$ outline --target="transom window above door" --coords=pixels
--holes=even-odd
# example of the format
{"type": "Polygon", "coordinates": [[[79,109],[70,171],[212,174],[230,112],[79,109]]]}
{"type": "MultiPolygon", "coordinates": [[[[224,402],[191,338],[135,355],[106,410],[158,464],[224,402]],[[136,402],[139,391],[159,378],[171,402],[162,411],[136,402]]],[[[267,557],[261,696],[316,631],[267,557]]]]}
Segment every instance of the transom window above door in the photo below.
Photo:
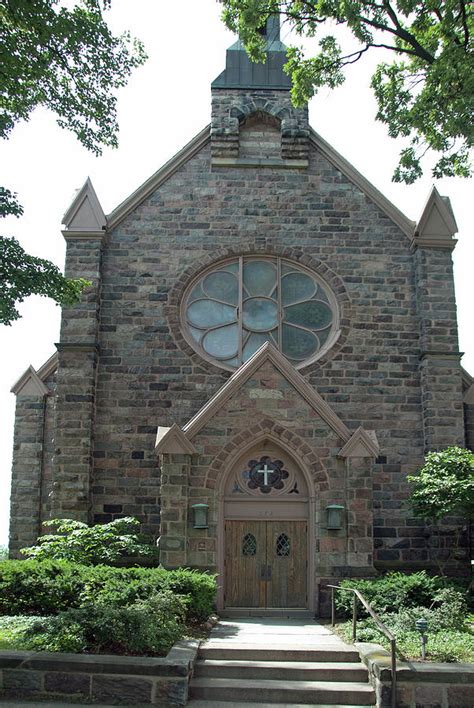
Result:
{"type": "Polygon", "coordinates": [[[267,257],[247,256],[225,261],[208,269],[195,280],[188,289],[183,300],[182,321],[186,338],[190,344],[206,358],[227,369],[235,369],[245,362],[266,342],[273,343],[297,368],[320,357],[334,342],[338,327],[338,309],[334,295],[314,272],[286,259],[267,257]]]}

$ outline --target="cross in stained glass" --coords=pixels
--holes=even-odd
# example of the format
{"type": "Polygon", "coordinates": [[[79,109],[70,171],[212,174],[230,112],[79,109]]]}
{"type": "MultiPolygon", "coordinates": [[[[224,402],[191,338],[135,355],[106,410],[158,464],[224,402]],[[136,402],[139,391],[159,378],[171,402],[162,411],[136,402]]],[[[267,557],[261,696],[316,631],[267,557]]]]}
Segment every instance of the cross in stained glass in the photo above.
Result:
{"type": "Polygon", "coordinates": [[[258,470],[258,473],[262,473],[264,477],[263,482],[264,485],[267,486],[269,485],[269,475],[273,474],[273,470],[268,467],[266,463],[265,463],[263,467],[258,470]]]}

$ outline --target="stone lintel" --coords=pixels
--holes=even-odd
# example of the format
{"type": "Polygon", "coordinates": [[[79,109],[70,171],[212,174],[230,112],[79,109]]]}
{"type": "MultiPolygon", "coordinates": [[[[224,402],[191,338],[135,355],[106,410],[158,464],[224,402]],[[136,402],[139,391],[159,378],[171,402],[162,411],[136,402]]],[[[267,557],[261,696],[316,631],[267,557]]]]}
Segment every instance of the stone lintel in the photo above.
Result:
{"type": "Polygon", "coordinates": [[[94,342],[60,342],[55,344],[58,352],[65,351],[65,352],[70,351],[74,352],[77,351],[90,352],[94,352],[98,354],[100,350],[98,343],[94,342]]]}
{"type": "Polygon", "coordinates": [[[66,241],[78,240],[83,241],[100,241],[102,242],[107,234],[105,230],[90,231],[74,230],[62,230],[62,235],[66,241]]]}
{"type": "Polygon", "coordinates": [[[446,359],[460,361],[465,352],[448,352],[428,350],[426,351],[422,351],[420,355],[420,361],[428,360],[430,359],[437,360],[446,359]]]}
{"type": "Polygon", "coordinates": [[[275,169],[306,169],[310,162],[306,159],[290,159],[268,158],[248,158],[226,157],[213,157],[211,161],[211,166],[216,167],[235,167],[240,168],[244,167],[248,168],[257,167],[261,168],[264,167],[275,169]]]}

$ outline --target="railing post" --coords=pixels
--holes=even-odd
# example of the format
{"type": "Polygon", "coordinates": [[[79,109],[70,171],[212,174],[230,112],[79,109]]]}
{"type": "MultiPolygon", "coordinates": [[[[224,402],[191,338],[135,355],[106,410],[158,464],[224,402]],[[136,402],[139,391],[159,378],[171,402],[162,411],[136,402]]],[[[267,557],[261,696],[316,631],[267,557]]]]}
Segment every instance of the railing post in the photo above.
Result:
{"type": "Polygon", "coordinates": [[[357,622],[357,598],[354,592],[353,597],[353,612],[352,633],[352,638],[353,642],[355,642],[357,638],[356,634],[357,634],[356,626],[357,622]]]}
{"type": "Polygon", "coordinates": [[[397,708],[397,692],[396,659],[396,640],[390,640],[391,652],[391,674],[392,678],[391,689],[391,702],[392,708],[397,708]]]}
{"type": "Polygon", "coordinates": [[[334,628],[335,624],[335,589],[331,587],[331,624],[334,628]]]}

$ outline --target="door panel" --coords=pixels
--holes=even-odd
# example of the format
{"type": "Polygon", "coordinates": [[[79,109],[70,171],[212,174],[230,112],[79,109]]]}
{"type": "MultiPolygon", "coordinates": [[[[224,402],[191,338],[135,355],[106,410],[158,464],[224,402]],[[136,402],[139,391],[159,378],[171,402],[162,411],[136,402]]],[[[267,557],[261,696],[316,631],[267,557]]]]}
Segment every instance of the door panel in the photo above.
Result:
{"type": "Polygon", "coordinates": [[[262,577],[262,565],[265,561],[266,555],[266,533],[265,524],[257,521],[232,521],[225,524],[226,593],[226,606],[231,607],[258,607],[265,606],[265,581],[262,577]]]}
{"type": "Polygon", "coordinates": [[[225,525],[225,603],[227,607],[306,607],[307,559],[307,525],[305,521],[228,521],[225,525]]]}
{"type": "Polygon", "coordinates": [[[307,578],[306,557],[307,553],[306,532],[306,522],[298,521],[274,521],[266,522],[267,530],[267,563],[272,569],[272,578],[267,584],[267,607],[296,607],[300,608],[306,606],[306,586],[307,578]]]}

